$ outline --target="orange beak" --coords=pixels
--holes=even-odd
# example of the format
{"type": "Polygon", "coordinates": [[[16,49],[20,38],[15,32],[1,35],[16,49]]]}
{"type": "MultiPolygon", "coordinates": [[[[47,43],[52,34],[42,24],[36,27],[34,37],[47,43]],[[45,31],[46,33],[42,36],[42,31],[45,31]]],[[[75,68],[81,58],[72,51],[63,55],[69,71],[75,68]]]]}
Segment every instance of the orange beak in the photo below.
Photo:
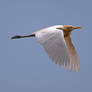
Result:
{"type": "Polygon", "coordinates": [[[76,27],[72,27],[72,29],[82,29],[82,27],[78,26],[74,26],[76,27]]]}

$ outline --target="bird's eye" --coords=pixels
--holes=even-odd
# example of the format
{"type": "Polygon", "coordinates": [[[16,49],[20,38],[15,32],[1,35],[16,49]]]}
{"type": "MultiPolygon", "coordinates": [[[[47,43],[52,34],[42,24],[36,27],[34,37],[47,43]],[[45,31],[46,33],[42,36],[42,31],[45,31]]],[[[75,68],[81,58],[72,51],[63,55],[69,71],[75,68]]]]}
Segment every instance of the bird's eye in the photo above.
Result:
{"type": "Polygon", "coordinates": [[[72,30],[72,26],[71,26],[66,29],[68,30],[72,30]]]}
{"type": "Polygon", "coordinates": [[[72,25],[71,27],[68,28],[72,29],[72,25]]]}

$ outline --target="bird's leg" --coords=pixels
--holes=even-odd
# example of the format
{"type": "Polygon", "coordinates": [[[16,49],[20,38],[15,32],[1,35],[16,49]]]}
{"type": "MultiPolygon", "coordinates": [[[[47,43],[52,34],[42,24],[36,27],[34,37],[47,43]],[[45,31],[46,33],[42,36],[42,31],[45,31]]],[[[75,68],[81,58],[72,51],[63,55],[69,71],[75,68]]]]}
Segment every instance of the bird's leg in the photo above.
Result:
{"type": "Polygon", "coordinates": [[[11,39],[16,39],[28,37],[35,37],[35,34],[31,34],[31,35],[22,36],[18,35],[11,37],[11,39]]]}

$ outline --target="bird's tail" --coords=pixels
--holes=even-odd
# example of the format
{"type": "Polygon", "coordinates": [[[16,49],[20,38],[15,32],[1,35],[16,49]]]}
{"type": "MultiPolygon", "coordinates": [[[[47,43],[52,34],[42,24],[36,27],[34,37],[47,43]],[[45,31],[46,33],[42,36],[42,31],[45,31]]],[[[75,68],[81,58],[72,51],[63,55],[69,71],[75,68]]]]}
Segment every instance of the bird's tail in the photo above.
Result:
{"type": "Polygon", "coordinates": [[[31,35],[22,36],[18,35],[11,37],[11,39],[16,39],[29,37],[35,37],[35,34],[31,34],[31,35]]]}

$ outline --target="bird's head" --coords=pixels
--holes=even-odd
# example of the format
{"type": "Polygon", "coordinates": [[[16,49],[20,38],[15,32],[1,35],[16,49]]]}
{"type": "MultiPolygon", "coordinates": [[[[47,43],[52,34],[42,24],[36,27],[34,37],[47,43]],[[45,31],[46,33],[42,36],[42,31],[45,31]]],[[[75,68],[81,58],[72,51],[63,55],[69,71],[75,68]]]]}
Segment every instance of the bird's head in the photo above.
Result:
{"type": "Polygon", "coordinates": [[[63,30],[64,33],[64,37],[68,36],[69,34],[70,36],[71,31],[73,31],[75,29],[81,29],[83,27],[78,26],[66,25],[61,25],[63,26],[56,28],[59,29],[63,30]]]}

